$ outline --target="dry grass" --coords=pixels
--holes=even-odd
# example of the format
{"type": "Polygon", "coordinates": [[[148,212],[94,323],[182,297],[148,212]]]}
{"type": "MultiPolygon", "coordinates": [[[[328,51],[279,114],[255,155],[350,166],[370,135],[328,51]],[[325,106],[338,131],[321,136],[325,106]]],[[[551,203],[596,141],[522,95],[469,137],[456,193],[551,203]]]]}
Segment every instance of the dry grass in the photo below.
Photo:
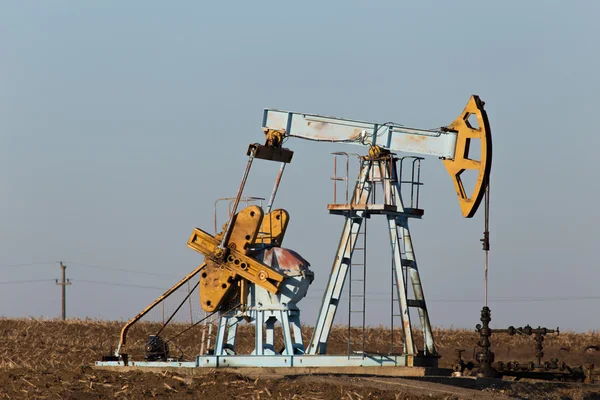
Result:
{"type": "MultiPolygon", "coordinates": [[[[73,319],[65,321],[37,319],[0,319],[0,332],[3,344],[0,350],[0,368],[25,368],[35,370],[50,368],[73,367],[90,364],[115,350],[122,322],[85,319],[73,319]]],[[[585,333],[565,332],[558,335],[547,335],[544,345],[546,358],[557,357],[571,365],[577,365],[587,361],[584,351],[587,346],[600,344],[600,332],[594,331],[585,333]]],[[[443,366],[450,366],[454,360],[454,350],[458,348],[466,349],[464,357],[469,359],[478,339],[475,331],[463,329],[434,329],[434,335],[438,349],[442,357],[439,363],[443,366]]],[[[526,361],[533,359],[534,343],[532,337],[520,336],[496,335],[492,337],[497,359],[526,361]]],[[[143,347],[149,335],[157,332],[160,327],[158,323],[143,322],[134,326],[128,337],[128,351],[132,359],[143,359],[143,347]]],[[[365,332],[365,349],[370,352],[386,354],[390,352],[391,331],[383,327],[368,327],[365,332]]],[[[188,360],[200,353],[201,327],[197,327],[174,341],[188,360]]],[[[335,325],[330,335],[328,354],[343,354],[347,352],[347,327],[335,325]]],[[[253,347],[253,333],[250,326],[244,325],[239,328],[238,353],[249,353],[253,347]]],[[[182,324],[171,324],[162,335],[168,339],[187,326],[182,324]]],[[[304,326],[303,333],[305,342],[309,339],[313,328],[304,326]]],[[[423,345],[422,336],[418,333],[415,339],[419,347],[423,345]]],[[[353,339],[360,337],[360,329],[353,329],[352,334],[353,339]]],[[[278,337],[276,348],[282,347],[283,343],[278,337]]],[[[172,345],[173,356],[179,353],[172,345]]]]}
{"type": "MultiPolygon", "coordinates": [[[[235,398],[244,399],[276,398],[281,399],[360,399],[373,398],[406,399],[459,399],[454,393],[458,390],[452,387],[432,389],[406,389],[415,385],[395,382],[385,385],[348,377],[306,377],[284,380],[278,380],[267,377],[256,380],[220,372],[192,378],[174,373],[157,374],[133,372],[96,371],[87,366],[114,350],[123,323],[90,319],[78,320],[8,319],[0,318],[0,334],[2,338],[0,352],[0,399],[28,398],[93,399],[113,398],[122,399],[164,398],[175,399],[209,398],[214,400],[235,398]]],[[[582,350],[588,345],[600,343],[600,334],[596,332],[580,333],[568,332],[556,337],[548,337],[546,355],[552,357],[562,348],[568,348],[564,358],[570,365],[580,363],[582,350]]],[[[535,386],[513,386],[511,394],[521,398],[588,399],[600,395],[595,389],[571,386],[535,386]]],[[[478,338],[472,330],[436,329],[435,334],[441,356],[441,366],[449,366],[453,361],[455,347],[471,349],[478,338]]],[[[495,338],[495,350],[498,355],[510,348],[514,358],[532,359],[533,345],[531,338],[499,336],[495,338]]],[[[143,359],[143,346],[149,335],[157,332],[160,324],[144,322],[136,325],[129,335],[129,353],[132,359],[143,359]]],[[[391,332],[384,327],[369,327],[365,334],[367,351],[385,353],[389,351],[391,332]]],[[[201,332],[196,329],[178,338],[177,343],[189,360],[199,353],[201,332]]],[[[346,353],[347,328],[339,326],[332,330],[328,353],[346,353]]],[[[241,326],[239,332],[238,353],[249,352],[253,345],[252,333],[249,326],[241,326]]],[[[168,338],[187,326],[182,324],[174,324],[166,329],[163,336],[168,338]]],[[[303,327],[305,341],[310,337],[312,328],[303,327]]],[[[416,342],[421,343],[423,338],[417,337],[416,342]]]]}

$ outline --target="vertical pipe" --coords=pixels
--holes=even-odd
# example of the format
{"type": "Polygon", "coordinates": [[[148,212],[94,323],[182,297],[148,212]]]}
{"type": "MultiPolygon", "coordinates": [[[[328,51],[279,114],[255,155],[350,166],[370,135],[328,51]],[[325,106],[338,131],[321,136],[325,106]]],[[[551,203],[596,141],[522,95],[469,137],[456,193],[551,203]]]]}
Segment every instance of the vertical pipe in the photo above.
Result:
{"type": "Polygon", "coordinates": [[[364,350],[365,346],[365,336],[366,302],[366,288],[367,266],[367,219],[365,219],[363,223],[363,234],[364,232],[363,241],[363,294],[362,317],[362,357],[364,358],[365,354],[364,350]]]}
{"type": "Polygon", "coordinates": [[[421,183],[420,182],[420,173],[421,165],[421,161],[419,158],[418,163],[417,184],[417,189],[416,202],[416,206],[415,206],[418,210],[419,206],[419,196],[421,183]]]}
{"type": "Polygon", "coordinates": [[[346,167],[345,184],[346,188],[345,199],[345,204],[349,204],[349,161],[349,157],[350,156],[346,155],[346,167]]]}
{"type": "Polygon", "coordinates": [[[485,264],[484,283],[484,287],[485,307],[489,306],[488,305],[488,277],[489,255],[489,250],[490,248],[489,241],[489,194],[490,190],[489,177],[488,178],[485,193],[485,227],[484,236],[482,240],[483,244],[483,249],[485,252],[485,264]]]}
{"type": "Polygon", "coordinates": [[[394,353],[394,279],[396,278],[394,275],[394,264],[392,260],[392,287],[391,294],[390,298],[392,301],[390,309],[390,325],[391,329],[390,334],[390,353],[394,353]]]}
{"type": "MultiPolygon", "coordinates": [[[[352,352],[351,343],[351,338],[352,304],[352,272],[353,268],[352,257],[352,253],[350,253],[350,259],[348,269],[349,278],[348,295],[348,336],[347,340],[348,354],[348,358],[350,358],[352,352]]],[[[356,234],[357,235],[360,230],[360,226],[356,234]]],[[[347,241],[346,248],[347,250],[348,243],[347,241]]],[[[349,235],[353,235],[352,231],[349,235]]]]}
{"type": "Polygon", "coordinates": [[[375,180],[373,171],[375,166],[376,161],[372,159],[370,160],[371,168],[369,169],[369,173],[368,178],[370,182],[370,184],[372,188],[372,204],[377,204],[376,197],[377,186],[375,180]]]}
{"type": "Polygon", "coordinates": [[[337,204],[336,200],[337,184],[337,154],[334,154],[334,167],[333,184],[334,188],[333,193],[333,203],[336,204],[337,204]]]}
{"type": "Polygon", "coordinates": [[[397,179],[396,198],[396,203],[397,207],[399,202],[400,203],[402,208],[402,212],[404,212],[404,203],[402,200],[402,196],[403,174],[403,167],[404,157],[400,157],[402,158],[399,158],[400,163],[399,172],[397,169],[397,165],[392,165],[393,168],[394,166],[395,173],[394,173],[397,179]]]}
{"type": "Polygon", "coordinates": [[[381,184],[383,195],[383,204],[390,204],[389,196],[390,194],[388,189],[389,189],[390,182],[387,176],[387,171],[386,160],[382,160],[384,161],[379,161],[379,167],[378,165],[379,171],[381,184]]]}
{"type": "Polygon", "coordinates": [[[414,160],[412,164],[411,183],[411,193],[410,198],[411,196],[410,205],[411,203],[411,208],[414,208],[413,199],[414,201],[414,195],[415,177],[415,163],[414,160]]]}
{"type": "Polygon", "coordinates": [[[390,352],[393,353],[394,347],[394,291],[394,287],[395,273],[393,261],[393,248],[391,258],[392,259],[391,266],[391,309],[390,314],[391,318],[390,322],[391,330],[390,352]]]}

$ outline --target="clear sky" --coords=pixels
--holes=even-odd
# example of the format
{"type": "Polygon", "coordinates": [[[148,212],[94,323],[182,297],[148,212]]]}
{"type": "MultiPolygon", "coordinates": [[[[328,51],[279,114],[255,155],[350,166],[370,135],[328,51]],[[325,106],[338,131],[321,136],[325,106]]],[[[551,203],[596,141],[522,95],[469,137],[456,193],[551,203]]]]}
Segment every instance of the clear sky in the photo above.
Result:
{"type": "MultiPolygon", "coordinates": [[[[72,284],[68,289],[68,315],[75,317],[130,318],[160,293],[199,264],[203,258],[185,245],[194,225],[212,232],[214,199],[235,194],[245,165],[247,143],[261,141],[262,108],[270,107],[374,121],[396,121],[413,127],[430,128],[448,124],[458,115],[473,92],[485,100],[494,139],[491,210],[490,301],[494,326],[529,324],[578,330],[598,329],[599,290],[598,245],[600,230],[598,167],[600,67],[598,2],[531,1],[473,2],[192,2],[118,1],[86,2],[3,2],[0,6],[0,222],[0,316],[60,316],[60,290],[52,280],[61,274],[57,261],[66,260],[72,284]],[[112,286],[88,281],[118,283],[131,286],[112,286]]],[[[412,222],[413,239],[433,325],[471,327],[477,324],[483,296],[482,212],[472,220],[462,219],[451,181],[439,160],[430,157],[423,163],[422,220],[412,222]]],[[[276,205],[288,209],[292,218],[284,246],[295,249],[311,262],[317,278],[302,305],[304,323],[313,325],[344,219],[328,215],[326,205],[332,201],[332,150],[367,151],[359,147],[326,145],[292,139],[286,143],[296,154],[284,177],[276,205]]],[[[385,224],[373,218],[369,225],[368,324],[388,324],[389,264],[385,224]]],[[[278,166],[258,161],[245,194],[268,197],[278,166]]]]}

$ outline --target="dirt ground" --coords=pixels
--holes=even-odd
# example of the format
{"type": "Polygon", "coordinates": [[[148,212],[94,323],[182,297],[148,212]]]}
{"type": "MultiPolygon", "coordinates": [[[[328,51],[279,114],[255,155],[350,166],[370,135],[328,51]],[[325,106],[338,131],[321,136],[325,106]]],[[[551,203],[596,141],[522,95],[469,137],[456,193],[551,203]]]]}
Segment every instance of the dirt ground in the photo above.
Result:
{"type": "MultiPolygon", "coordinates": [[[[600,385],[575,383],[529,382],[498,382],[493,385],[486,384],[474,385],[475,380],[452,380],[448,378],[421,378],[407,379],[366,376],[331,376],[317,375],[277,378],[267,376],[249,377],[212,370],[203,375],[194,375],[173,373],[121,372],[92,369],[91,364],[113,350],[117,342],[121,323],[90,320],[75,320],[65,321],[26,319],[0,319],[0,399],[140,399],[144,398],[177,399],[266,399],[271,398],[294,399],[363,399],[370,398],[393,399],[506,399],[511,398],[536,399],[600,399],[600,385]]],[[[600,358],[583,351],[587,346],[600,344],[600,333],[567,333],[547,338],[545,352],[547,358],[558,357],[573,366],[592,361],[600,364],[600,358]]],[[[436,330],[435,334],[441,355],[440,366],[449,367],[454,359],[454,349],[460,348],[472,350],[476,343],[476,334],[467,330],[436,330]]],[[[533,359],[533,343],[530,338],[498,336],[494,342],[497,359],[527,361],[533,359]]],[[[132,330],[128,349],[133,359],[143,360],[142,347],[149,334],[157,333],[159,324],[143,323],[132,330]]],[[[369,328],[366,335],[366,346],[371,352],[389,352],[390,331],[383,328],[369,328]]],[[[191,330],[175,342],[188,359],[199,353],[199,331],[191,330]]],[[[347,351],[346,342],[347,328],[339,327],[332,331],[329,353],[341,353],[347,351]]],[[[242,329],[238,352],[250,351],[251,336],[242,329]]],[[[174,325],[163,333],[168,339],[186,326],[174,325]]],[[[305,329],[305,338],[310,336],[310,329],[305,329]]]]}

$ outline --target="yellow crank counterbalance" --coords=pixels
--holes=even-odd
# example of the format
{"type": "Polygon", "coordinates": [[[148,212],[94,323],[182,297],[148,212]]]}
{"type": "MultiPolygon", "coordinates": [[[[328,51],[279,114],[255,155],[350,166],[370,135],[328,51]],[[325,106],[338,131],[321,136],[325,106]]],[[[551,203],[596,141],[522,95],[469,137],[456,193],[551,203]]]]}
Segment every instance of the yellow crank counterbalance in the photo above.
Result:
{"type": "Polygon", "coordinates": [[[492,146],[491,131],[487,115],[484,109],[484,102],[480,100],[478,96],[473,95],[467,104],[462,114],[446,128],[457,133],[457,137],[455,155],[453,159],[447,159],[443,161],[446,168],[453,180],[458,197],[463,216],[469,218],[474,216],[484,196],[490,174],[492,159],[492,146]],[[478,173],[475,185],[471,194],[467,194],[460,176],[465,170],[474,170],[478,173]],[[475,160],[469,157],[470,148],[473,140],[480,140],[480,160],[475,160]],[[477,118],[477,126],[472,126],[468,119],[473,115],[477,118]]]}
{"type": "MultiPolygon", "coordinates": [[[[227,248],[223,251],[219,246],[220,240],[196,227],[188,241],[187,245],[205,256],[206,267],[200,272],[200,298],[203,309],[208,312],[216,311],[227,299],[239,294],[238,287],[243,285],[243,278],[273,293],[277,293],[284,276],[270,267],[247,255],[255,243],[268,244],[281,244],[290,217],[285,210],[275,210],[263,217],[263,210],[257,206],[251,206],[242,210],[233,217],[231,221],[233,225],[227,248]]],[[[245,296],[240,296],[240,301],[245,303],[245,296]]]]}

